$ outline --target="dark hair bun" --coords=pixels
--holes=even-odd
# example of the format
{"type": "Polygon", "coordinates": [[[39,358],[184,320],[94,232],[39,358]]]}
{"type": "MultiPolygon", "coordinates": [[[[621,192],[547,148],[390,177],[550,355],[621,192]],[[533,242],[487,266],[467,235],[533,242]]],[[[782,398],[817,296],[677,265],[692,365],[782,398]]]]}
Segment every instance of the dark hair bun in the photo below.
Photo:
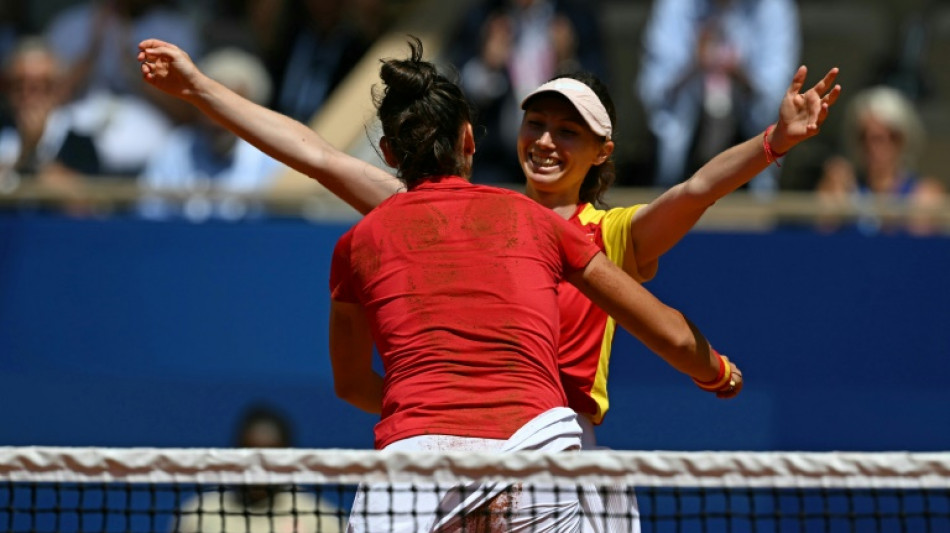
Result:
{"type": "Polygon", "coordinates": [[[413,37],[410,43],[412,54],[410,58],[403,60],[384,60],[379,74],[386,87],[386,94],[401,99],[417,99],[429,92],[437,81],[439,74],[431,63],[422,60],[422,45],[418,38],[413,37]]]}
{"type": "Polygon", "coordinates": [[[466,177],[470,176],[470,161],[459,147],[463,124],[470,123],[471,114],[467,100],[459,87],[439,72],[434,64],[422,59],[422,43],[418,38],[410,36],[411,56],[404,59],[383,59],[380,72],[383,85],[374,87],[373,94],[384,136],[388,141],[387,163],[390,156],[400,178],[411,187],[430,176],[455,175],[466,177]]]}

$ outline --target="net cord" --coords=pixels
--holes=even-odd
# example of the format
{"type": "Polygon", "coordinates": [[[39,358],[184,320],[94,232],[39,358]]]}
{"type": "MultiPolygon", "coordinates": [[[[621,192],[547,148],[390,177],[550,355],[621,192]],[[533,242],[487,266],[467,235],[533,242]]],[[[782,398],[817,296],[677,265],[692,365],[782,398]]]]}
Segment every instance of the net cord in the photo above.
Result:
{"type": "Polygon", "coordinates": [[[931,489],[950,489],[950,452],[839,452],[651,451],[517,452],[511,453],[445,452],[436,453],[338,449],[156,448],[30,447],[0,447],[0,481],[83,483],[119,482],[134,483],[309,484],[352,484],[364,482],[448,483],[516,480],[526,483],[573,483],[654,487],[902,488],[931,489]]]}

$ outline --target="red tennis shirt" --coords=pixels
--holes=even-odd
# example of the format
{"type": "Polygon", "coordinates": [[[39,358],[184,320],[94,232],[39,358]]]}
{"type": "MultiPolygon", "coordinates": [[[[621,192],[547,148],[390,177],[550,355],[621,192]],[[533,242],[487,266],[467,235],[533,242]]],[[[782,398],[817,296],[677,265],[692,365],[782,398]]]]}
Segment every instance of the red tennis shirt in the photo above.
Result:
{"type": "Polygon", "coordinates": [[[600,249],[572,224],[521,194],[498,188],[474,185],[459,177],[440,177],[387,199],[340,238],[334,250],[330,278],[331,295],[334,300],[359,304],[365,309],[384,368],[384,392],[381,418],[375,429],[376,448],[416,435],[439,434],[505,440],[537,414],[567,403],[558,375],[557,350],[560,330],[557,287],[567,274],[584,268],[600,249]]]}

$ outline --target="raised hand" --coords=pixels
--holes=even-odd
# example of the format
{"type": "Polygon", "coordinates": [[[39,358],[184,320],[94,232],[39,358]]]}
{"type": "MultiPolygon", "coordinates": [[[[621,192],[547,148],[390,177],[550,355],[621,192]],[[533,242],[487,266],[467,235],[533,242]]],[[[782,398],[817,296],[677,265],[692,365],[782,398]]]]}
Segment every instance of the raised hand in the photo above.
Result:
{"type": "Polygon", "coordinates": [[[170,95],[187,100],[195,94],[199,82],[202,75],[187,53],[174,45],[157,39],[143,40],[139,45],[138,61],[140,62],[143,79],[151,85],[170,95]]]}
{"type": "Polygon", "coordinates": [[[775,127],[770,143],[775,152],[784,153],[799,143],[817,134],[828,115],[829,109],[837,100],[841,92],[841,86],[834,83],[839,71],[834,67],[817,83],[805,92],[801,92],[807,76],[807,67],[801,66],[796,73],[782,101],[779,112],[779,119],[775,127]]]}

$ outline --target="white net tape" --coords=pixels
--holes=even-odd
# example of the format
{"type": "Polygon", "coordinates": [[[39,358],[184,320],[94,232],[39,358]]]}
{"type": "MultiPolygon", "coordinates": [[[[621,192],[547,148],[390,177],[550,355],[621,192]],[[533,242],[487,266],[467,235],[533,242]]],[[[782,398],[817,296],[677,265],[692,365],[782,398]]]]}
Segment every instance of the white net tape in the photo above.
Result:
{"type": "Polygon", "coordinates": [[[451,482],[506,480],[543,484],[562,482],[653,487],[893,488],[950,489],[950,453],[875,452],[744,452],[598,451],[549,453],[523,452],[500,454],[465,452],[382,452],[370,450],[122,448],[0,447],[0,480],[44,482],[212,483],[233,484],[282,483],[305,484],[380,482],[451,482]]]}

